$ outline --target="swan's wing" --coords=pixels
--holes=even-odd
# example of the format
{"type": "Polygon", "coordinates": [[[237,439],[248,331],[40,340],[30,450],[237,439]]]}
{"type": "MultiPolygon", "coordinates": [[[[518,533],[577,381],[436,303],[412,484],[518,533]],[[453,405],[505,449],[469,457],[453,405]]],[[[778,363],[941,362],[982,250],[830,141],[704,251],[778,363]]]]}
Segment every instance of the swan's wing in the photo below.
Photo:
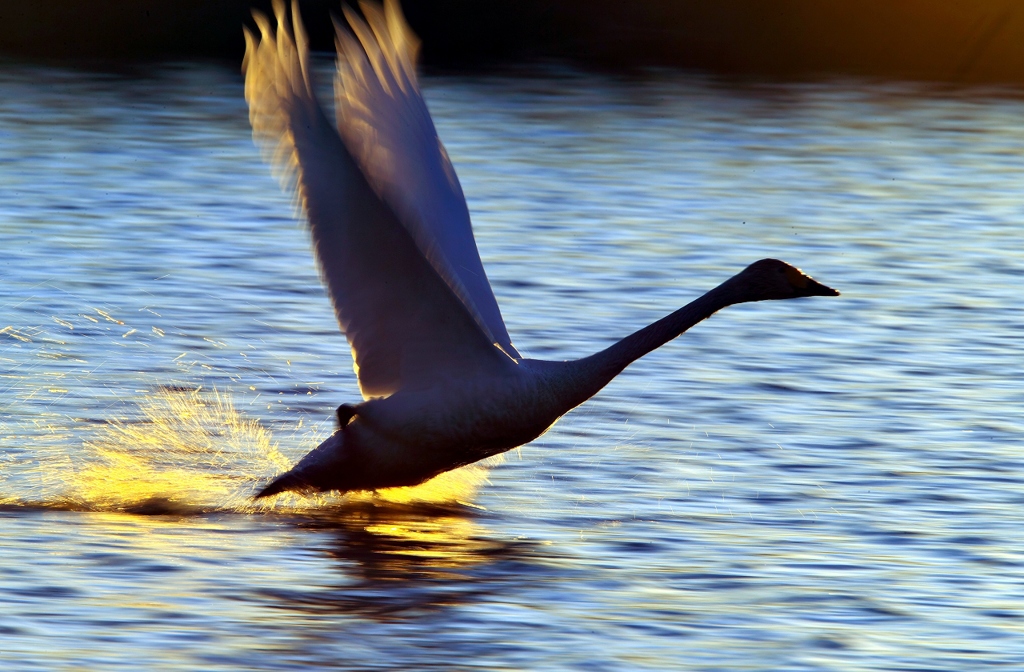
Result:
{"type": "Polygon", "coordinates": [[[385,0],[383,9],[377,4],[360,3],[365,21],[346,7],[344,12],[354,34],[336,24],[339,57],[335,91],[337,123],[340,134],[377,194],[391,207],[429,262],[464,304],[490,339],[512,357],[520,357],[512,345],[474,242],[467,203],[453,167],[438,136],[418,86],[415,68],[419,42],[404,20],[396,0],[385,0]]]}
{"type": "Polygon", "coordinates": [[[445,376],[466,376],[506,370],[513,363],[478,326],[476,319],[424,256],[390,207],[377,196],[317,101],[311,84],[308,50],[297,9],[293,3],[294,37],[282,2],[275,2],[277,30],[265,16],[254,14],[261,33],[259,41],[246,30],[245,88],[254,134],[272,157],[283,178],[295,188],[297,198],[309,221],[315,253],[340,324],[351,345],[363,396],[386,396],[404,387],[430,384],[445,376]]]}

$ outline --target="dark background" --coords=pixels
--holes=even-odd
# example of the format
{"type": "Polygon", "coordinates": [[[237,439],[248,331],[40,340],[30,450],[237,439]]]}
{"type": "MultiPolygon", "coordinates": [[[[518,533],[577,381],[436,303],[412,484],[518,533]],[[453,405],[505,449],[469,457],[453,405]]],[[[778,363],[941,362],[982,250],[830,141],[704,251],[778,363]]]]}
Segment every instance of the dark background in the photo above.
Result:
{"type": "MultiPolygon", "coordinates": [[[[428,67],[478,69],[554,59],[602,69],[660,66],[693,68],[740,75],[797,77],[833,74],[974,83],[1024,83],[1024,4],[1018,0],[676,0],[615,1],[611,0],[404,0],[408,20],[423,41],[422,60],[428,67]]],[[[0,0],[0,52],[10,55],[67,60],[112,59],[122,60],[211,57],[240,61],[244,49],[240,28],[254,6],[268,12],[270,2],[235,0],[43,0],[11,2],[0,0]]],[[[304,0],[300,3],[315,49],[330,50],[334,43],[329,13],[339,14],[339,1],[304,0]]]]}

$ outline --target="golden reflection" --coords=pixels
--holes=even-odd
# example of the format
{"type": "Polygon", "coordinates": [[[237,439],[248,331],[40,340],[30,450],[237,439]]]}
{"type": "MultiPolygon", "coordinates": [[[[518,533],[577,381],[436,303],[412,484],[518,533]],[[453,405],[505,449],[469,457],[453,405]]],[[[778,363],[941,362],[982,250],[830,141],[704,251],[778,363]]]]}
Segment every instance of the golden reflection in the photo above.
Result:
{"type": "Polygon", "coordinates": [[[532,542],[496,537],[484,523],[484,515],[480,510],[463,507],[409,506],[391,504],[353,505],[334,510],[327,518],[312,518],[299,526],[326,530],[336,538],[328,551],[349,579],[359,579],[356,591],[349,583],[333,593],[322,593],[316,601],[303,596],[301,609],[359,611],[371,615],[393,615],[397,610],[437,607],[466,599],[476,583],[487,581],[487,577],[476,575],[476,569],[485,566],[493,567],[506,561],[520,561],[529,556],[533,548],[532,542]],[[451,587],[451,591],[435,589],[440,585],[451,587]]]}
{"type": "Polygon", "coordinates": [[[379,555],[378,565],[402,566],[405,560],[427,560],[434,569],[457,567],[476,564],[483,558],[481,554],[493,549],[496,542],[485,536],[483,527],[467,515],[438,515],[428,512],[413,514],[382,508],[371,520],[364,520],[361,526],[364,546],[379,555]],[[402,556],[390,559],[386,556],[402,556]]]}

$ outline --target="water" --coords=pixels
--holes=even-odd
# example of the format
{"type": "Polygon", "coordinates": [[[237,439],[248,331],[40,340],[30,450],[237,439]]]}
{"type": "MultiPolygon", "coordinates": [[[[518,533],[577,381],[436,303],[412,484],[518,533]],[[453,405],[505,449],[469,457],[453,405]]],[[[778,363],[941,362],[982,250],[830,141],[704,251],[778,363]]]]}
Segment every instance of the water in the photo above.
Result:
{"type": "Polygon", "coordinates": [[[330,432],[334,406],[358,399],[350,358],[319,283],[306,236],[252,144],[238,73],[215,64],[166,65],[115,76],[9,63],[0,71],[0,499],[0,659],[7,670],[435,669],[957,670],[1024,665],[1024,484],[1020,286],[1024,275],[1024,101],[1006,92],[934,89],[864,81],[758,85],[664,73],[624,80],[550,69],[519,78],[427,77],[424,88],[474,214],[478,245],[515,344],[530,357],[563,358],[587,354],[691,299],[759,257],[780,256],[843,292],[843,297],[733,307],[641,361],[542,438],[495,465],[464,471],[418,490],[254,506],[247,495],[330,432]]]}

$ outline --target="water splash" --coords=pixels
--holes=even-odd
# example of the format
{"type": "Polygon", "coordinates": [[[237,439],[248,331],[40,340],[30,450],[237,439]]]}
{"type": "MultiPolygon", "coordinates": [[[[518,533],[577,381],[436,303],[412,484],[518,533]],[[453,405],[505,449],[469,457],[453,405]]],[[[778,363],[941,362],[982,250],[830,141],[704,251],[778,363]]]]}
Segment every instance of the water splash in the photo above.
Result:
{"type": "Polygon", "coordinates": [[[140,419],[131,421],[113,420],[99,430],[98,435],[83,442],[80,466],[73,470],[68,482],[67,500],[81,508],[106,510],[249,510],[253,477],[286,469],[290,462],[279,450],[269,431],[254,420],[246,418],[236,411],[229,397],[216,391],[205,393],[200,389],[163,388],[139,402],[140,419]]]}
{"type": "Polygon", "coordinates": [[[0,503],[67,508],[76,510],[182,514],[221,511],[250,513],[270,511],[306,512],[347,505],[386,504],[411,505],[456,503],[469,506],[475,491],[487,481],[487,473],[494,460],[446,473],[418,486],[389,489],[371,493],[328,494],[306,497],[286,492],[270,500],[252,501],[257,485],[290,468],[298,456],[284,455],[268,428],[236,411],[228,393],[165,386],[139,400],[133,419],[114,419],[93,429],[72,453],[67,447],[68,435],[55,426],[50,437],[66,446],[64,450],[36,450],[32,494],[8,494],[0,503]]]}
{"type": "MultiPolygon", "coordinates": [[[[283,448],[267,427],[236,409],[230,393],[209,386],[242,385],[247,409],[269,388],[281,390],[277,371],[252,366],[254,350],[241,353],[242,365],[228,355],[238,350],[197,333],[181,342],[184,351],[155,371],[139,371],[131,362],[152,361],[151,349],[165,343],[166,323],[147,321],[146,315],[160,316],[149,308],[132,317],[112,306],[83,308],[73,296],[60,316],[31,311],[21,324],[0,328],[0,391],[6,402],[0,417],[0,505],[146,513],[263,512],[310,512],[348,506],[470,505],[476,491],[487,482],[487,472],[500,458],[449,472],[419,486],[364,493],[304,497],[291,492],[254,503],[252,496],[260,485],[290,468],[304,453],[321,442],[326,426],[302,427],[309,408],[298,409],[291,433],[287,430],[289,416],[274,408],[283,448]],[[176,385],[153,385],[155,375],[181,382],[176,385]],[[198,355],[191,346],[200,337],[207,344],[198,355]],[[94,361],[86,352],[117,353],[94,361]]],[[[274,355],[265,365],[280,365],[274,355]]]]}

